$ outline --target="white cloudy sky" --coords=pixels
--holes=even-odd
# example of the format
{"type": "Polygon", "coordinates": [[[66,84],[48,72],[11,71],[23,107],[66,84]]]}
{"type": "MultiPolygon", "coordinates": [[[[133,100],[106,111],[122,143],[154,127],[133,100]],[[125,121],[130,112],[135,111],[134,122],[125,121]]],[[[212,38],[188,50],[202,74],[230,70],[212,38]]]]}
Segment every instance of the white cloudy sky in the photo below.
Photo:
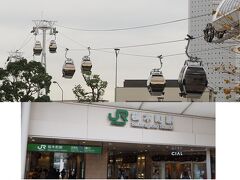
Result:
{"type": "MultiPolygon", "coordinates": [[[[33,25],[32,19],[41,19],[41,13],[44,19],[51,20],[57,20],[59,25],[70,27],[93,29],[106,29],[128,27],[158,23],[184,18],[188,17],[188,0],[65,0],[43,0],[39,1],[29,0],[2,0],[0,4],[0,66],[3,67],[8,55],[8,51],[19,49],[24,41],[29,35],[33,25]]],[[[69,37],[80,43],[93,48],[106,47],[113,47],[166,41],[171,40],[184,39],[188,30],[188,23],[186,21],[176,23],[148,28],[124,31],[108,32],[80,32],[58,27],[57,43],[62,46],[58,48],[57,54],[47,54],[47,71],[62,87],[64,91],[64,99],[75,99],[71,89],[79,83],[84,84],[80,69],[80,64],[82,57],[89,53],[86,51],[75,51],[69,52],[69,57],[73,58],[76,66],[76,73],[72,79],[63,79],[61,73],[64,60],[64,47],[71,49],[83,49],[80,45],[66,38],[65,36],[69,37]]],[[[157,59],[146,58],[121,55],[121,52],[128,53],[156,56],[177,53],[183,53],[187,42],[176,43],[138,48],[122,49],[119,54],[118,79],[118,86],[123,86],[124,79],[147,79],[152,68],[156,68],[160,65],[157,59]]],[[[114,99],[115,58],[114,54],[92,51],[91,56],[93,63],[93,73],[100,74],[101,78],[109,82],[104,98],[111,101],[114,99]]],[[[164,59],[163,72],[167,79],[177,79],[180,70],[186,58],[184,55],[164,59]]],[[[50,93],[52,100],[57,100],[61,99],[60,89],[54,84],[52,84],[50,93]]],[[[34,37],[28,45],[23,48],[24,56],[31,60],[33,41],[34,37]]],[[[39,56],[35,60],[40,61],[39,56]]],[[[50,41],[51,37],[46,37],[50,41]]],[[[38,40],[42,39],[39,35],[38,40]]]]}

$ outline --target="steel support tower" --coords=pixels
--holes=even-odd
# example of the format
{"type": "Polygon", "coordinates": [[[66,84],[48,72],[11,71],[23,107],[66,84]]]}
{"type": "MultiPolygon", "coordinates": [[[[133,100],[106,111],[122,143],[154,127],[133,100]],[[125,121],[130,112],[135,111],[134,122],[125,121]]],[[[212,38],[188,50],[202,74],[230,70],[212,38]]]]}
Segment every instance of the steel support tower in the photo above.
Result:
{"type": "Polygon", "coordinates": [[[49,31],[49,35],[56,35],[58,32],[54,26],[54,25],[56,22],[57,21],[40,20],[33,20],[33,21],[35,25],[33,28],[34,29],[30,32],[33,33],[35,36],[38,35],[40,30],[42,31],[42,37],[43,35],[42,43],[43,47],[41,59],[41,63],[45,69],[46,72],[46,69],[46,39],[47,31],[49,31]]]}

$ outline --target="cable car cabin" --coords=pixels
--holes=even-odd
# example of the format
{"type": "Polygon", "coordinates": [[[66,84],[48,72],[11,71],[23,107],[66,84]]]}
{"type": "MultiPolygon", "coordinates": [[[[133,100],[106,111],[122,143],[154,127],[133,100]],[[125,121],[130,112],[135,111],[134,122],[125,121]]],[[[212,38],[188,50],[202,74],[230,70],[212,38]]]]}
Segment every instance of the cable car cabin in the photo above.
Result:
{"type": "Polygon", "coordinates": [[[41,42],[40,41],[36,41],[34,47],[33,46],[33,51],[34,55],[41,55],[42,49],[41,42]]]}
{"type": "Polygon", "coordinates": [[[164,90],[166,83],[166,81],[161,71],[159,70],[161,69],[153,69],[150,73],[150,75],[147,82],[147,86],[149,93],[153,96],[160,96],[164,95],[164,90]]]}
{"type": "Polygon", "coordinates": [[[56,41],[55,40],[51,40],[50,43],[49,48],[49,52],[52,53],[56,53],[57,47],[56,41]]]}
{"type": "Polygon", "coordinates": [[[91,71],[92,65],[92,63],[89,56],[84,56],[82,59],[81,68],[83,72],[87,72],[91,71]]]}
{"type": "Polygon", "coordinates": [[[204,31],[204,39],[208,42],[213,42],[220,43],[226,40],[233,38],[239,38],[240,34],[239,18],[240,14],[239,7],[240,9],[240,0],[223,0],[219,5],[214,15],[213,16],[212,22],[208,24],[204,31]],[[213,41],[214,37],[218,38],[214,40],[213,41]]]}
{"type": "Polygon", "coordinates": [[[72,59],[68,58],[65,62],[63,66],[62,73],[63,73],[63,77],[69,79],[71,79],[73,76],[75,72],[75,67],[74,63],[72,59]]]}
{"type": "Polygon", "coordinates": [[[205,90],[208,84],[206,73],[202,65],[201,66],[201,62],[196,65],[197,64],[194,64],[190,65],[189,62],[185,62],[185,64],[180,73],[178,81],[180,90],[181,91],[180,96],[186,98],[200,98],[205,90]]]}

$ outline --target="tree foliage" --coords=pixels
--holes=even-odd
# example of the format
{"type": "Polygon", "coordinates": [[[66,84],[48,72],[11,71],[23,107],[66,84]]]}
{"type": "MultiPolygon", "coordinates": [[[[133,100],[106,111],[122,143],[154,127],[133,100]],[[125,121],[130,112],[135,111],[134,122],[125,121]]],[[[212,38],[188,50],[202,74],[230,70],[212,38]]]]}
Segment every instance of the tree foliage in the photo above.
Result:
{"type": "Polygon", "coordinates": [[[84,89],[83,88],[81,84],[77,85],[73,88],[73,92],[77,98],[79,102],[98,102],[102,100],[102,96],[104,95],[106,87],[107,87],[107,81],[105,81],[101,80],[99,75],[94,75],[90,72],[85,72],[82,74],[87,86],[91,89],[90,90],[89,92],[84,89]]]}
{"type": "Polygon", "coordinates": [[[6,69],[0,68],[0,101],[12,101],[10,102],[16,101],[20,102],[35,101],[42,101],[46,102],[50,101],[49,95],[51,82],[52,77],[46,73],[44,68],[40,62],[32,61],[28,62],[26,59],[22,59],[14,62],[9,62],[6,67],[6,69]]]}

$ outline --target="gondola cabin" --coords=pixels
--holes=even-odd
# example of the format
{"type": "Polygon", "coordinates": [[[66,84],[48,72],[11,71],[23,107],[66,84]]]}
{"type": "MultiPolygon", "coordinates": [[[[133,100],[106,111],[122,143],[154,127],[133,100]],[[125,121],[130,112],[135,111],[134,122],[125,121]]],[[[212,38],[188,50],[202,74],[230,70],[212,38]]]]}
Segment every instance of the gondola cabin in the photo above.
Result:
{"type": "Polygon", "coordinates": [[[41,42],[40,41],[36,41],[34,45],[33,50],[34,55],[41,55],[42,49],[41,42]]]}
{"type": "Polygon", "coordinates": [[[81,65],[81,69],[83,72],[87,72],[91,71],[92,65],[92,63],[89,56],[84,56],[82,59],[81,65]]]}
{"type": "Polygon", "coordinates": [[[65,62],[63,66],[62,73],[64,75],[62,75],[64,78],[71,79],[73,76],[75,72],[75,67],[74,63],[72,59],[68,58],[65,62]]]}
{"type": "Polygon", "coordinates": [[[201,62],[194,62],[186,61],[180,73],[178,81],[180,90],[181,91],[180,96],[186,98],[197,98],[197,99],[201,98],[202,95],[206,88],[208,84],[206,73],[203,66],[201,62]]]}
{"type": "Polygon", "coordinates": [[[159,70],[161,69],[153,69],[150,73],[150,75],[147,82],[147,86],[149,93],[153,96],[163,96],[164,94],[164,90],[166,83],[166,81],[162,73],[163,72],[159,70]]]}
{"type": "Polygon", "coordinates": [[[51,40],[49,46],[49,52],[52,53],[56,53],[57,47],[56,41],[55,40],[51,40]]]}

